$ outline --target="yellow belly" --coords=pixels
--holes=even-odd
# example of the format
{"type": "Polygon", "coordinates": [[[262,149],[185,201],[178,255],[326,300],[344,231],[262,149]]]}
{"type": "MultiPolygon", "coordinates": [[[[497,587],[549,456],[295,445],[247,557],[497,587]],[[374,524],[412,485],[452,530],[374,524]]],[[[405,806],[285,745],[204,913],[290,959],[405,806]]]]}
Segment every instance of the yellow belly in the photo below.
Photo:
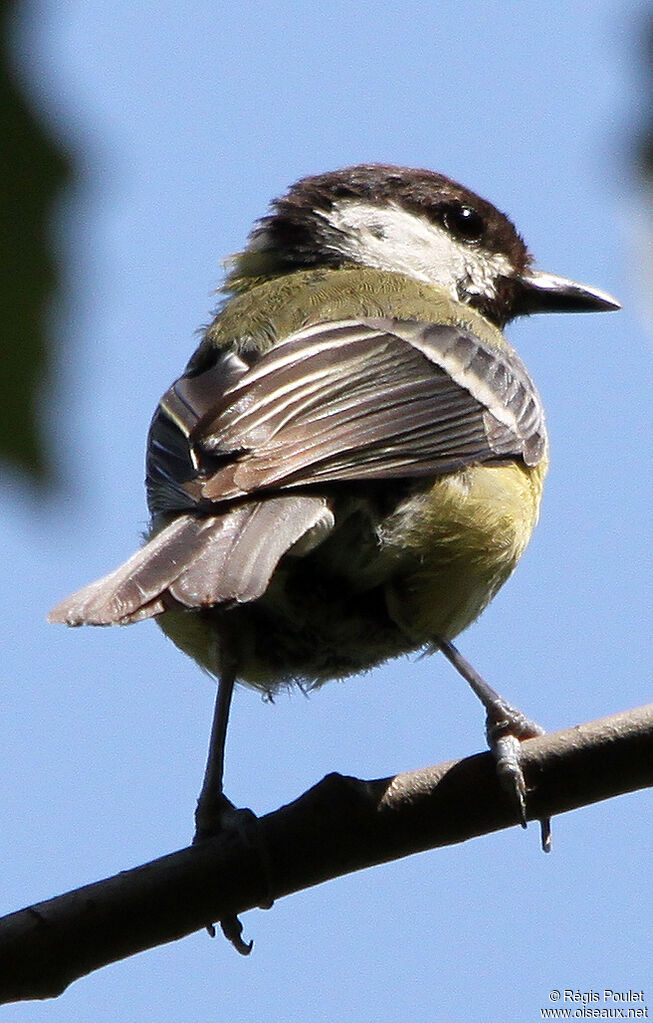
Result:
{"type": "Polygon", "coordinates": [[[516,463],[498,466],[475,466],[436,481],[428,492],[413,499],[413,507],[404,509],[398,521],[389,523],[391,531],[388,541],[395,545],[403,560],[412,553],[407,569],[388,583],[387,590],[388,606],[392,617],[418,644],[436,635],[450,640],[472,623],[484,609],[514,569],[530,538],[537,520],[546,464],[530,469],[516,463]]]}

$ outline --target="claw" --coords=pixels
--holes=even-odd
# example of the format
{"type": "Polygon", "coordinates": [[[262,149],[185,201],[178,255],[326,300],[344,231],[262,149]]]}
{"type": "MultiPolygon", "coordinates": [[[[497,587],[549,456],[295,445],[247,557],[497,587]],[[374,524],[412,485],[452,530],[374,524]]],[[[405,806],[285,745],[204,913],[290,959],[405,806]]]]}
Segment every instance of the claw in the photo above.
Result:
{"type": "Polygon", "coordinates": [[[541,847],[543,852],[547,853],[551,852],[552,845],[551,822],[551,818],[545,818],[540,820],[541,842],[541,847]]]}
{"type": "MultiPolygon", "coordinates": [[[[223,919],[219,921],[221,929],[226,939],[231,943],[238,953],[244,956],[248,956],[251,952],[254,944],[252,939],[246,943],[242,939],[243,926],[238,917],[234,915],[223,919]]],[[[215,934],[215,928],[213,927],[213,934],[215,934]]]]}
{"type": "Polygon", "coordinates": [[[511,798],[515,807],[518,818],[523,828],[527,828],[526,805],[526,785],[520,762],[520,741],[515,735],[507,734],[494,741],[490,740],[490,745],[495,757],[497,774],[503,788],[511,798]]]}

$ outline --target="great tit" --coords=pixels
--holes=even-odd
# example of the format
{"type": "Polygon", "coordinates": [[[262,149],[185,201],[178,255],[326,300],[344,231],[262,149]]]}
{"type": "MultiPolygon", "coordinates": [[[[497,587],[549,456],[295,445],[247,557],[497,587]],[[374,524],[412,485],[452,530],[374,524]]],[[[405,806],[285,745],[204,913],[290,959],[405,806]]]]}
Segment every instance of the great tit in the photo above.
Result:
{"type": "Polygon", "coordinates": [[[226,298],[182,375],[163,396],[150,426],[145,484],[152,521],[148,540],[123,566],[57,605],[48,620],[73,625],[129,624],[153,616],[175,644],[220,680],[207,767],[196,815],[196,838],[218,830],[227,804],[222,785],[225,735],[232,691],[236,680],[270,694],[295,681],[310,689],[416,650],[441,650],[470,682],[488,710],[489,735],[525,823],[524,790],[514,743],[541,730],[500,699],[454,648],[452,640],[476,619],[513,571],[535,527],[549,455],[543,405],[529,373],[501,331],[516,316],[539,312],[578,312],[619,309],[611,295],[533,268],[533,259],[509,219],[480,197],[439,173],[369,163],[301,180],[255,225],[244,251],[232,259],[224,290],[226,298]]]}

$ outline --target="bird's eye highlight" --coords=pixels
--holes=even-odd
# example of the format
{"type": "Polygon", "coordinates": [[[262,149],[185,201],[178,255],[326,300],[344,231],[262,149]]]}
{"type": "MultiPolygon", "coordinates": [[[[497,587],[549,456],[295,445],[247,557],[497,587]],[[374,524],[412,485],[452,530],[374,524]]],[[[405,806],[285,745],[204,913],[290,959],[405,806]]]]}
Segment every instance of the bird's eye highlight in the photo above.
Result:
{"type": "Polygon", "coordinates": [[[443,224],[448,231],[464,241],[471,242],[479,241],[483,234],[485,225],[482,217],[471,207],[464,205],[452,205],[445,208],[443,215],[443,224]]]}

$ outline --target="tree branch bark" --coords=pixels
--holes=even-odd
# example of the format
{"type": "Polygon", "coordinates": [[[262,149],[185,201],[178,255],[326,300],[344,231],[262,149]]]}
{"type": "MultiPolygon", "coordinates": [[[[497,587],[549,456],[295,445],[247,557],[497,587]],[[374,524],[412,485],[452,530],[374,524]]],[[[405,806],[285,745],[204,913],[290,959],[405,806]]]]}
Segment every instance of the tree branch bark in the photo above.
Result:
{"type": "MultiPolygon", "coordinates": [[[[290,804],[257,820],[255,827],[239,829],[6,916],[0,920],[0,1003],[57,996],[74,980],[109,963],[181,937],[218,920],[356,870],[515,825],[514,811],[498,784],[491,755],[487,753],[394,777],[368,781],[331,774],[290,804]]],[[[620,794],[653,785],[653,705],[524,742],[523,765],[529,790],[528,819],[551,816],[620,794]]]]}

